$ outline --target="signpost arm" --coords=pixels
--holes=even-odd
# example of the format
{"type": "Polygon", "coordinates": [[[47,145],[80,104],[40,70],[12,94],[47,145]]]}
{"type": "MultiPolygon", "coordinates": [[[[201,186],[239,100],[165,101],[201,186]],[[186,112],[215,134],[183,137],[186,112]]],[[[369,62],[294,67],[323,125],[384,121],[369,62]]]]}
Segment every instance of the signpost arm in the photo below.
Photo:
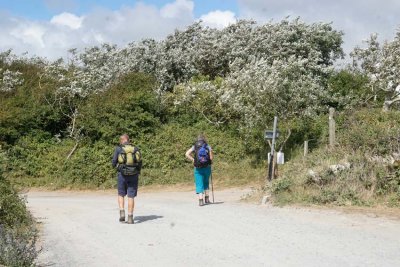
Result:
{"type": "Polygon", "coordinates": [[[274,118],[273,133],[271,149],[269,166],[268,171],[268,180],[271,181],[273,177],[273,173],[274,157],[275,147],[275,143],[277,128],[277,121],[278,119],[276,115],[274,118]]]}

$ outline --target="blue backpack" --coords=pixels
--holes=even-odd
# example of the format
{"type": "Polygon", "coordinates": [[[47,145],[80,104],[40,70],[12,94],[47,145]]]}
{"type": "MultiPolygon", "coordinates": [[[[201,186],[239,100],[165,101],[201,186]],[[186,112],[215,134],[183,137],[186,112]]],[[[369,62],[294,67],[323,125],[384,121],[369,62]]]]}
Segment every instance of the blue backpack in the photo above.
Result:
{"type": "Polygon", "coordinates": [[[195,150],[195,157],[194,166],[197,168],[204,168],[210,165],[211,165],[210,153],[208,145],[204,140],[200,140],[196,142],[194,146],[195,150]]]}

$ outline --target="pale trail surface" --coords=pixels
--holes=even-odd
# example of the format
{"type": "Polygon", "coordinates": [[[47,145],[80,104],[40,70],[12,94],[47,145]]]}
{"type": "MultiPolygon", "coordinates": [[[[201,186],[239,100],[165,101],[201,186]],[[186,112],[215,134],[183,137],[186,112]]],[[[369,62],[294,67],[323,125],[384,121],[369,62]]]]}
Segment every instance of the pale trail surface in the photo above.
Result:
{"type": "Polygon", "coordinates": [[[216,194],[219,204],[198,207],[193,192],[175,192],[141,193],[137,201],[136,223],[132,225],[119,223],[115,195],[110,193],[99,193],[33,192],[28,194],[28,206],[42,223],[42,241],[43,251],[39,259],[42,265],[59,266],[198,266],[206,267],[213,266],[382,266],[400,266],[400,221],[364,215],[349,215],[334,211],[328,211],[286,208],[275,208],[238,202],[244,191],[234,190],[227,190],[216,194]]]}

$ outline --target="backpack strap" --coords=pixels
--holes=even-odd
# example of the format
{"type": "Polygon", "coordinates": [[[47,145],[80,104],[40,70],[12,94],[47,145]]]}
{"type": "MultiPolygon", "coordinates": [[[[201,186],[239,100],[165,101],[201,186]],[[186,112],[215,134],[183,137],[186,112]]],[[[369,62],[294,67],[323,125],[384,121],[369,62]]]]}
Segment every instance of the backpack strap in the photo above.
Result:
{"type": "Polygon", "coordinates": [[[121,144],[119,145],[120,149],[119,155],[121,155],[123,161],[122,164],[126,164],[127,160],[126,153],[124,149],[125,145],[121,144]]]}
{"type": "MultiPolygon", "coordinates": [[[[140,151],[138,147],[134,146],[134,151],[133,149],[132,155],[134,163],[138,163],[138,159],[137,159],[136,155],[138,152],[140,156],[140,151]]],[[[140,157],[139,160],[140,162],[140,157]]]]}

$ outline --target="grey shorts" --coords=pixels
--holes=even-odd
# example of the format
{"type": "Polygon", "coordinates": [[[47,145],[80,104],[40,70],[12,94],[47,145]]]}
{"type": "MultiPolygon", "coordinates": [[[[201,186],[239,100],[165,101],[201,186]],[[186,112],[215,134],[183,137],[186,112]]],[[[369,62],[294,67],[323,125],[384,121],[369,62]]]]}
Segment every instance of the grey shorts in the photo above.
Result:
{"type": "Polygon", "coordinates": [[[138,182],[139,174],[131,176],[125,176],[118,172],[118,195],[123,197],[128,196],[129,198],[133,198],[137,196],[138,186],[138,182]]]}

